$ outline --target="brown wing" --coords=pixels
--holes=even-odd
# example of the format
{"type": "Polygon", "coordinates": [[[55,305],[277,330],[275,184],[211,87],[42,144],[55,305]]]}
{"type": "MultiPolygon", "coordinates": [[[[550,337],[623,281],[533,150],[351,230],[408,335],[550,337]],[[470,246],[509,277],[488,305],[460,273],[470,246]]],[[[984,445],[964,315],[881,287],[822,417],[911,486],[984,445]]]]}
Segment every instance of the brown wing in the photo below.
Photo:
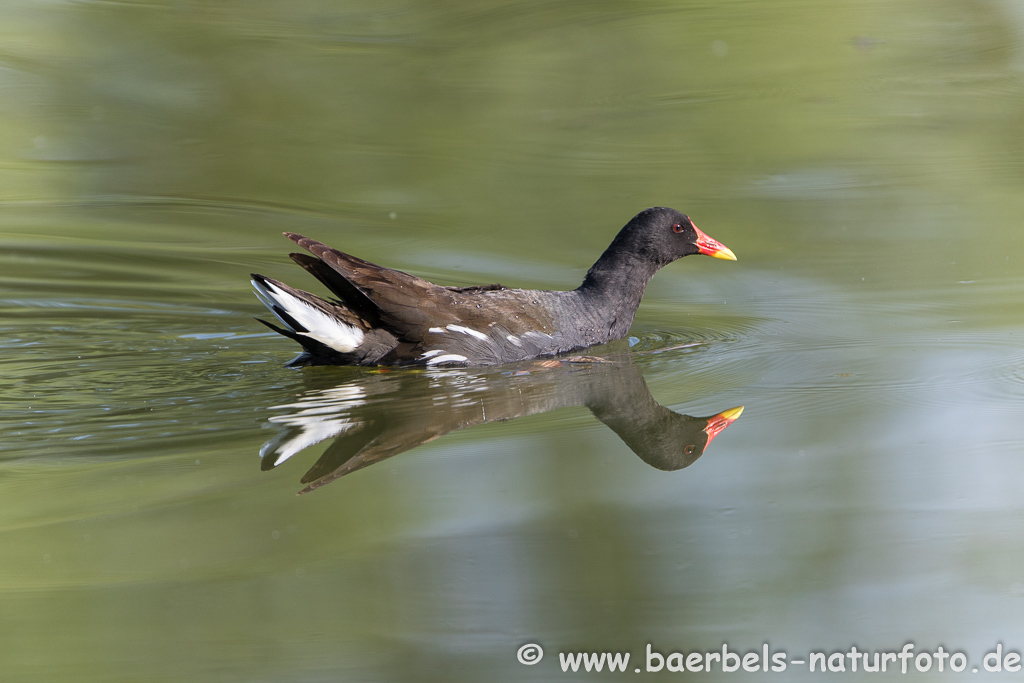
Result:
{"type": "Polygon", "coordinates": [[[404,272],[379,266],[331,248],[317,241],[292,233],[284,234],[320,259],[297,254],[292,258],[316,277],[373,327],[386,330],[405,342],[413,344],[409,352],[422,361],[425,353],[461,355],[479,364],[496,363],[561,352],[575,347],[566,342],[552,312],[566,305],[560,299],[572,293],[509,289],[499,285],[464,287],[443,287],[404,272]]]}
{"type": "Polygon", "coordinates": [[[332,270],[327,272],[322,266],[316,265],[307,257],[293,258],[334,292],[346,305],[350,305],[370,322],[377,322],[405,338],[419,339],[431,325],[444,324],[456,321],[453,293],[448,289],[404,272],[380,266],[339,251],[319,242],[297,234],[286,232],[287,237],[313,254],[332,270]]]}

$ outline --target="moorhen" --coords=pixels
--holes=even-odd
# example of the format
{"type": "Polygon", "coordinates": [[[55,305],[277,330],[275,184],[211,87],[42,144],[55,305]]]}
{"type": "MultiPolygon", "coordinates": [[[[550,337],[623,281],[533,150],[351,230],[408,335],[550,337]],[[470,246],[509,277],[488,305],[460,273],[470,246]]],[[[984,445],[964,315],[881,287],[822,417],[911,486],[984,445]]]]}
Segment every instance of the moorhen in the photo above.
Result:
{"type": "Polygon", "coordinates": [[[670,208],[656,207],[641,211],[624,226],[575,291],[510,289],[498,284],[467,287],[444,287],[400,271],[378,266],[293,232],[284,235],[317,257],[292,252],[291,258],[318,279],[338,298],[330,301],[258,274],[251,275],[256,294],[284,327],[260,320],[273,330],[298,342],[305,349],[292,365],[400,365],[457,366],[502,364],[573,351],[626,336],[648,282],[660,268],[682,257],[698,253],[735,261],[733,252],[698,229],[688,216],[670,208]]]}

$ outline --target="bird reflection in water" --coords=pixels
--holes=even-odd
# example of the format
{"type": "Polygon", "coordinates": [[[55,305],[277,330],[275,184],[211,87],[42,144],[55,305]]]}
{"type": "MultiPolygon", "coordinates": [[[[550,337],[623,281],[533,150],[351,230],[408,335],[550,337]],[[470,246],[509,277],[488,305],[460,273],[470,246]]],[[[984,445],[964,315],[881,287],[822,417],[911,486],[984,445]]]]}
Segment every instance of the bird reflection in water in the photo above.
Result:
{"type": "Polygon", "coordinates": [[[331,388],[308,392],[293,403],[271,408],[290,411],[269,419],[284,430],[261,448],[262,470],[272,469],[308,447],[333,437],[334,441],[300,480],[306,486],[299,493],[308,493],[343,476],[409,450],[452,431],[484,423],[507,420],[573,406],[586,406],[646,463],[665,472],[685,468],[700,457],[709,443],[742,413],[742,405],[705,418],[679,414],[654,401],[640,371],[628,356],[607,358],[578,356],[563,359],[537,361],[503,372],[493,370],[402,370],[393,372],[359,373],[357,377],[331,388]]]}

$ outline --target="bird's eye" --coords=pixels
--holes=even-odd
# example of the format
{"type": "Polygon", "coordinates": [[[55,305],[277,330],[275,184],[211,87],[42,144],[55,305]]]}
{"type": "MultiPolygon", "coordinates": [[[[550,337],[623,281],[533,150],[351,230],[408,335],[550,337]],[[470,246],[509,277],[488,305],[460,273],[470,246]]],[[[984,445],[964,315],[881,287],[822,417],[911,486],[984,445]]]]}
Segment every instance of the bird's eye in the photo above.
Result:
{"type": "Polygon", "coordinates": [[[683,232],[684,228],[684,227],[681,223],[677,223],[673,225],[673,230],[675,233],[679,233],[683,232]]]}
{"type": "Polygon", "coordinates": [[[685,455],[691,455],[695,452],[696,448],[693,444],[688,444],[690,445],[685,446],[683,450],[685,455]]]}

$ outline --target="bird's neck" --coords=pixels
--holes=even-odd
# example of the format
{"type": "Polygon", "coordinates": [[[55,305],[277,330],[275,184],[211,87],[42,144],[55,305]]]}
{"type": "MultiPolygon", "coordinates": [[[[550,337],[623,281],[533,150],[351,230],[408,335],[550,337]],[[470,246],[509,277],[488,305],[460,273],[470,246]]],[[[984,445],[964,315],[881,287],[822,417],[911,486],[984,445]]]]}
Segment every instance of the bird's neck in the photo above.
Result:
{"type": "Polygon", "coordinates": [[[583,282],[577,290],[598,323],[608,328],[608,340],[623,337],[629,328],[648,283],[661,266],[632,253],[615,250],[609,248],[588,272],[583,282]]]}

